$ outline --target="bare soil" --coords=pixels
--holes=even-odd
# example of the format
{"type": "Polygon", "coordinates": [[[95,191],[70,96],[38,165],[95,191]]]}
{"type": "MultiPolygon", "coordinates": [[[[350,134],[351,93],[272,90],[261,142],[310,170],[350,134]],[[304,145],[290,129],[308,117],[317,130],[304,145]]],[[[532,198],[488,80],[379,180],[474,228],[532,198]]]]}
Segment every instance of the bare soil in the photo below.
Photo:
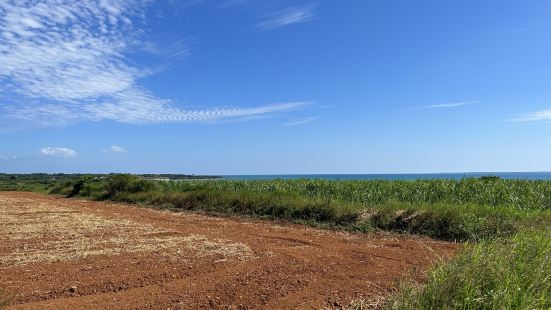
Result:
{"type": "Polygon", "coordinates": [[[398,280],[407,274],[420,280],[430,265],[453,254],[461,245],[422,238],[387,234],[366,234],[330,231],[291,224],[239,218],[217,217],[188,213],[176,213],[120,204],[68,199],[31,193],[0,192],[0,292],[12,298],[8,308],[21,309],[293,309],[341,308],[356,300],[366,300],[365,305],[376,307],[396,287],[398,280]]]}

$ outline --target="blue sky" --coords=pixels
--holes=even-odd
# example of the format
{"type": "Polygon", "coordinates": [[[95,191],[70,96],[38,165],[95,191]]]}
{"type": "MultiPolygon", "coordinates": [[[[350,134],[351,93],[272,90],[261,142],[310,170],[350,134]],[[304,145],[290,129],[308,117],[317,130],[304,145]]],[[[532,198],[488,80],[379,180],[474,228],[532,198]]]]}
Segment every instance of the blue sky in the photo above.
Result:
{"type": "Polygon", "coordinates": [[[461,172],[468,171],[551,171],[551,1],[438,1],[370,1],[197,0],[33,1],[9,0],[0,2],[0,172],[115,172],[232,174],[461,172]]]}

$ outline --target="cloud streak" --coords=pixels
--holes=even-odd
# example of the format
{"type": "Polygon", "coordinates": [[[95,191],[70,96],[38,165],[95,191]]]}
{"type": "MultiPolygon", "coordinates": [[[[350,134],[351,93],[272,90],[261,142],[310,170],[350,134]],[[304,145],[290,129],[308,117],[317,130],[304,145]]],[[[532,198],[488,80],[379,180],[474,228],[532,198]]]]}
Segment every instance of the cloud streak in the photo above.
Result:
{"type": "Polygon", "coordinates": [[[440,104],[424,106],[416,108],[415,110],[437,109],[442,109],[453,108],[470,105],[480,103],[480,101],[476,100],[472,101],[457,102],[440,104]]]}
{"type": "MultiPolygon", "coordinates": [[[[226,106],[211,108],[188,109],[177,104],[172,100],[159,97],[138,84],[140,79],[154,73],[150,70],[130,65],[124,54],[132,50],[143,34],[141,27],[148,0],[119,0],[107,1],[85,0],[50,0],[28,1],[8,0],[0,2],[0,79],[0,93],[3,97],[0,106],[0,124],[21,127],[52,126],[69,125],[77,122],[107,120],[135,124],[144,124],[174,122],[197,122],[256,116],[292,111],[301,107],[303,102],[290,102],[253,107],[226,106]]],[[[168,57],[180,57],[189,51],[184,41],[176,41],[163,50],[151,45],[149,51],[156,51],[168,57]]]]}
{"type": "Polygon", "coordinates": [[[13,160],[25,159],[25,157],[14,155],[1,155],[0,153],[0,160],[4,161],[13,160]]]}
{"type": "Polygon", "coordinates": [[[108,154],[108,152],[115,153],[125,153],[129,151],[121,146],[113,145],[108,148],[101,151],[108,154]]]}
{"type": "Polygon", "coordinates": [[[512,33],[517,33],[530,31],[530,28],[514,28],[516,29],[511,29],[505,32],[512,33]]]}
{"type": "Polygon", "coordinates": [[[45,147],[38,150],[41,155],[55,157],[72,158],[77,156],[77,155],[76,151],[67,148],[61,147],[45,147]]]}
{"type": "Polygon", "coordinates": [[[221,1],[219,5],[218,4],[218,8],[222,9],[231,8],[241,5],[245,4],[247,2],[251,0],[224,0],[226,1],[221,1]]]}
{"type": "Polygon", "coordinates": [[[184,39],[178,39],[171,42],[162,44],[155,42],[151,41],[147,41],[143,43],[142,50],[149,53],[160,57],[165,60],[177,60],[183,58],[189,54],[191,50],[191,45],[184,39]]]}
{"type": "Polygon", "coordinates": [[[309,117],[294,119],[290,120],[287,122],[283,124],[283,126],[290,127],[306,124],[316,120],[320,118],[316,116],[314,117],[309,117]]]}
{"type": "Polygon", "coordinates": [[[524,114],[516,118],[511,119],[511,121],[516,122],[542,122],[551,121],[551,109],[547,109],[547,110],[538,111],[524,114]]]}
{"type": "Polygon", "coordinates": [[[305,6],[301,7],[291,7],[281,11],[271,13],[267,15],[265,20],[257,24],[256,27],[261,30],[266,30],[283,27],[294,24],[303,23],[312,20],[316,15],[314,6],[305,6]]]}

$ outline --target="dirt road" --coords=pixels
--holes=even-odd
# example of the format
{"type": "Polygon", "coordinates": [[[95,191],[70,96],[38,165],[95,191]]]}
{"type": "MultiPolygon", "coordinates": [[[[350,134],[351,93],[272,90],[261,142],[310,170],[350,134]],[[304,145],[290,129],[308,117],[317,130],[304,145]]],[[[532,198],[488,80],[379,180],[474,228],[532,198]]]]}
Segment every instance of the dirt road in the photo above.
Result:
{"type": "Polygon", "coordinates": [[[296,225],[237,218],[219,218],[187,213],[165,212],[126,205],[60,198],[31,193],[0,192],[0,288],[4,288],[4,295],[13,297],[9,309],[186,309],[209,308],[253,309],[338,308],[356,299],[364,299],[375,304],[390,292],[400,278],[408,272],[420,277],[431,263],[454,252],[460,245],[419,238],[377,234],[367,235],[322,230],[296,225]]]}

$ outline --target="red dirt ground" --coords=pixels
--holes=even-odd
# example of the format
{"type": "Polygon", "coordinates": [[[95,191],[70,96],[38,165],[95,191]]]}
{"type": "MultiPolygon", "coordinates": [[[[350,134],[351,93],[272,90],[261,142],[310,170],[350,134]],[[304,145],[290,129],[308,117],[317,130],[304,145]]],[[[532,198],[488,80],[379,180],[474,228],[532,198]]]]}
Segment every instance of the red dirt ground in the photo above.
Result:
{"type": "Polygon", "coordinates": [[[408,273],[419,279],[431,264],[454,253],[461,245],[422,238],[383,234],[367,234],[335,232],[290,224],[238,218],[221,218],[188,213],[165,212],[127,205],[60,198],[32,193],[0,192],[0,283],[6,294],[13,296],[9,308],[22,309],[297,309],[339,308],[361,298],[375,306],[396,287],[397,281],[408,273]]]}

